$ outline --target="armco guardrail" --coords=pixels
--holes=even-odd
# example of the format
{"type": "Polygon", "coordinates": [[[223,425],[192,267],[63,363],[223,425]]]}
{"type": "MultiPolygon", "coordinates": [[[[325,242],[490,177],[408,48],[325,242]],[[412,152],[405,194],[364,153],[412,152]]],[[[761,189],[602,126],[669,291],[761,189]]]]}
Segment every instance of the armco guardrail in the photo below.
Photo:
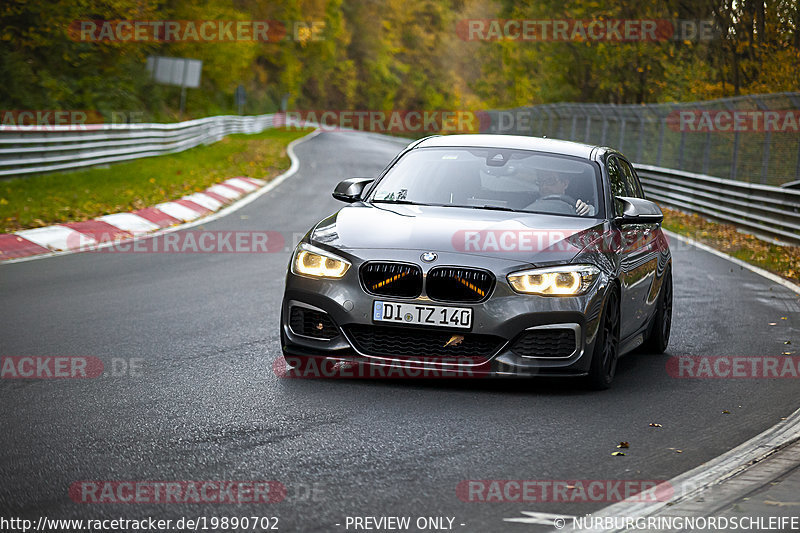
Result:
{"type": "Polygon", "coordinates": [[[763,239],[776,240],[800,246],[800,190],[735,181],[704,175],[646,165],[635,165],[648,198],[662,205],[701,214],[721,222],[734,224],[763,239]]]}
{"type": "Polygon", "coordinates": [[[183,151],[204,144],[210,144],[218,141],[230,134],[241,133],[258,133],[274,126],[274,114],[254,116],[217,116],[171,124],[97,124],[57,126],[0,126],[0,177],[4,177],[85,167],[183,151]]]}

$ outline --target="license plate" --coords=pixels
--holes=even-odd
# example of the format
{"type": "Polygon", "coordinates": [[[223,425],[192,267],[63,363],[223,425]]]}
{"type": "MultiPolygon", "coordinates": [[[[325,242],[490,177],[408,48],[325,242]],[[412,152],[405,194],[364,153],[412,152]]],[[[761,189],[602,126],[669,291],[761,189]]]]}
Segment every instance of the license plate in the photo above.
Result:
{"type": "Polygon", "coordinates": [[[374,301],[373,316],[374,321],[413,325],[421,325],[468,329],[472,327],[473,310],[469,308],[422,305],[380,301],[374,301]]]}

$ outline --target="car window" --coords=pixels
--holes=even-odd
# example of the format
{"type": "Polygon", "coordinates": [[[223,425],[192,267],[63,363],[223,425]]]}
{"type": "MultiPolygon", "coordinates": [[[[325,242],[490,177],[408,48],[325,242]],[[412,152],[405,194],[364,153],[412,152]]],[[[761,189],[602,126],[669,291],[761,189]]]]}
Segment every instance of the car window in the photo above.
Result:
{"type": "Polygon", "coordinates": [[[532,151],[495,148],[424,148],[412,150],[402,157],[375,186],[368,199],[374,202],[401,202],[430,205],[462,207],[506,209],[516,211],[579,216],[576,204],[580,201],[592,207],[583,216],[602,216],[603,208],[599,201],[599,174],[595,165],[584,159],[532,151]]]}
{"type": "Polygon", "coordinates": [[[620,204],[613,199],[628,195],[623,172],[616,158],[612,156],[607,159],[607,167],[612,196],[612,203],[614,204],[615,216],[622,216],[622,208],[620,204]]]}
{"type": "Polygon", "coordinates": [[[636,174],[631,165],[625,160],[621,159],[617,159],[625,177],[626,186],[629,196],[640,198],[644,198],[644,196],[640,183],[636,174]]]}

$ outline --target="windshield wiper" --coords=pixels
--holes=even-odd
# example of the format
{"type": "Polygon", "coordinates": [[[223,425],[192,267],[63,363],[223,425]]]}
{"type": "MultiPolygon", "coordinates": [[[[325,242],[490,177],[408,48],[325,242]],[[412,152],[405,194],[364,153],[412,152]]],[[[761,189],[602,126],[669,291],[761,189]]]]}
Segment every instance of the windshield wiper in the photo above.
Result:
{"type": "Polygon", "coordinates": [[[405,200],[397,200],[377,199],[370,202],[373,203],[395,204],[412,205],[418,205],[438,207],[448,207],[459,208],[480,209],[513,212],[525,212],[507,207],[487,205],[479,206],[475,206],[452,204],[435,204],[416,202],[405,200]]]}
{"type": "Polygon", "coordinates": [[[479,209],[492,210],[512,212],[523,212],[518,210],[507,207],[487,205],[479,206],[460,205],[454,204],[445,204],[441,207],[453,207],[460,208],[479,209]]]}
{"type": "Polygon", "coordinates": [[[405,200],[394,200],[380,199],[370,200],[370,203],[381,203],[392,204],[415,205],[429,205],[427,204],[422,204],[422,203],[405,200]]]}
{"type": "Polygon", "coordinates": [[[484,206],[469,206],[472,208],[477,209],[496,210],[500,211],[519,212],[515,209],[507,207],[487,205],[482,205],[484,206]]]}

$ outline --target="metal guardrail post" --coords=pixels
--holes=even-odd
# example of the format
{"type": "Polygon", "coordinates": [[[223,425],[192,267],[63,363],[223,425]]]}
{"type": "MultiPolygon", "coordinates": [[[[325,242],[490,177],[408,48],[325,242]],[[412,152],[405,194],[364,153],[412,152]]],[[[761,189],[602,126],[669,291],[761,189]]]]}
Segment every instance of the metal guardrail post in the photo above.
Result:
{"type": "MultiPolygon", "coordinates": [[[[771,140],[771,131],[767,130],[765,136],[762,148],[762,167],[760,180],[763,185],[767,183],[771,140]]],[[[752,100],[761,111],[766,111],[768,107],[761,99],[748,97],[748,99],[752,100]]]]}
{"type": "Polygon", "coordinates": [[[731,165],[730,174],[729,178],[733,180],[737,179],[737,171],[740,136],[738,131],[734,133],[733,151],[732,149],[731,165]]]}
{"type": "Polygon", "coordinates": [[[706,133],[703,154],[703,161],[702,170],[703,174],[708,174],[709,170],[710,160],[711,132],[710,131],[706,133]]]}
{"type": "Polygon", "coordinates": [[[663,147],[665,134],[666,124],[667,120],[666,115],[659,115],[659,119],[661,123],[660,128],[658,146],[656,162],[657,165],[660,166],[662,162],[663,147]]]}
{"type": "Polygon", "coordinates": [[[639,137],[637,146],[636,159],[637,161],[641,161],[643,151],[643,147],[645,134],[645,120],[644,118],[646,111],[639,109],[636,112],[638,116],[639,122],[639,137]]]}
{"type": "Polygon", "coordinates": [[[531,131],[530,136],[538,136],[536,129],[536,121],[538,118],[540,112],[535,106],[529,108],[531,113],[531,117],[530,124],[531,131]]]}
{"type": "MultiPolygon", "coordinates": [[[[686,137],[686,133],[683,128],[679,128],[680,130],[680,137],[678,155],[677,163],[676,168],[684,168],[685,143],[686,137]]],[[[678,111],[680,110],[680,106],[673,106],[673,110],[678,111]]]]}
{"type": "Polygon", "coordinates": [[[584,140],[585,143],[589,143],[590,139],[591,116],[588,112],[588,110],[585,110],[586,116],[585,114],[586,122],[584,140]]]}
{"type": "MultiPolygon", "coordinates": [[[[737,178],[740,133],[736,128],[734,134],[734,139],[732,147],[731,162],[729,175],[729,179],[734,180],[737,178]]],[[[731,104],[730,99],[725,99],[724,102],[725,107],[731,112],[735,111],[735,106],[731,104]]]]}
{"type": "Polygon", "coordinates": [[[771,141],[771,131],[767,131],[765,135],[762,161],[761,184],[767,184],[771,141]]]}
{"type": "MultiPolygon", "coordinates": [[[[796,157],[795,180],[800,180],[800,134],[798,137],[798,144],[796,157]]],[[[795,109],[800,109],[800,97],[797,96],[797,92],[793,94],[789,94],[788,97],[792,103],[795,109]]]]}
{"type": "Polygon", "coordinates": [[[600,106],[595,104],[595,107],[599,113],[603,121],[600,145],[606,145],[606,138],[608,125],[608,121],[606,115],[603,110],[600,106]]]}
{"type": "Polygon", "coordinates": [[[560,128],[561,124],[561,117],[559,112],[560,104],[552,104],[549,108],[551,113],[549,130],[549,137],[554,138],[561,138],[560,128]],[[553,115],[556,118],[553,121],[553,115]]]}
{"type": "Polygon", "coordinates": [[[797,157],[795,173],[795,178],[796,180],[800,180],[800,141],[798,144],[797,157]]]}

